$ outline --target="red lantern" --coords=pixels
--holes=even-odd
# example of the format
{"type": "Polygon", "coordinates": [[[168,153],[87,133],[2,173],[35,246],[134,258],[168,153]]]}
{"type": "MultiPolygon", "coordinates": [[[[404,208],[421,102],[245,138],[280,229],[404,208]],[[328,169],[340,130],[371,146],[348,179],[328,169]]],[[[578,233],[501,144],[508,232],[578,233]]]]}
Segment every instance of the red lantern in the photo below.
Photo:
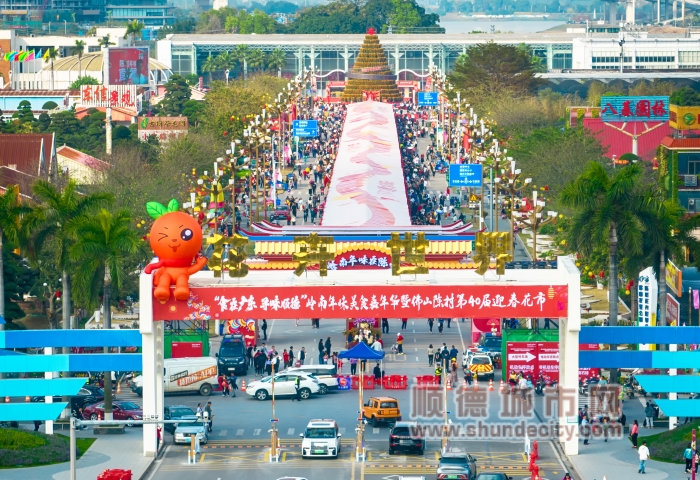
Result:
{"type": "Polygon", "coordinates": [[[223,136],[227,136],[227,132],[225,132],[227,131],[223,132],[223,136]]]}
{"type": "Polygon", "coordinates": [[[599,276],[601,279],[604,278],[604,271],[600,271],[599,274],[599,276]]]}
{"type": "Polygon", "coordinates": [[[56,299],[60,299],[61,297],[61,291],[56,291],[55,295],[56,297],[56,299]]]}

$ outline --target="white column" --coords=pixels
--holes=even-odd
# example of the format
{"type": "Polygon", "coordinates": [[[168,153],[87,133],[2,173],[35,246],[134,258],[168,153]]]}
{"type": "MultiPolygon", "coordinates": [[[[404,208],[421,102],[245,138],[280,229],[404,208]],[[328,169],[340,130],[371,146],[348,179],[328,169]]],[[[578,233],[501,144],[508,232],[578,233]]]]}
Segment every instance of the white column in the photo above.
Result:
{"type": "MultiPolygon", "coordinates": [[[[142,396],[144,419],[156,414],[163,413],[158,411],[157,391],[158,349],[158,330],[153,323],[153,311],[152,274],[142,274],[140,278],[140,310],[139,317],[140,331],[142,335],[142,366],[143,388],[142,396]]],[[[143,456],[155,456],[157,449],[156,444],[157,440],[156,425],[143,425],[143,456]]]]}
{"type": "Polygon", "coordinates": [[[559,334],[560,338],[560,391],[559,412],[560,438],[566,455],[578,455],[578,429],[577,425],[578,399],[579,335],[581,326],[580,291],[580,274],[573,261],[567,257],[558,257],[558,268],[562,273],[568,286],[568,317],[565,322],[560,322],[559,334]]]}
{"type": "MultiPolygon", "coordinates": [[[[49,435],[53,434],[54,420],[47,420],[45,423],[45,433],[49,435]]],[[[44,355],[53,355],[53,348],[47,346],[44,350],[44,355]]],[[[54,379],[54,372],[50,372],[45,372],[45,379],[54,379]]],[[[53,403],[53,396],[49,395],[45,397],[45,403],[49,404],[53,403]]]]}
{"type": "MultiPolygon", "coordinates": [[[[673,430],[677,427],[678,417],[669,417],[669,430],[673,430]]],[[[677,392],[672,392],[668,394],[669,400],[677,400],[677,392]]],[[[677,344],[669,344],[669,351],[673,352],[677,352],[677,344]]],[[[669,369],[669,376],[677,376],[677,369],[669,369]]]]}

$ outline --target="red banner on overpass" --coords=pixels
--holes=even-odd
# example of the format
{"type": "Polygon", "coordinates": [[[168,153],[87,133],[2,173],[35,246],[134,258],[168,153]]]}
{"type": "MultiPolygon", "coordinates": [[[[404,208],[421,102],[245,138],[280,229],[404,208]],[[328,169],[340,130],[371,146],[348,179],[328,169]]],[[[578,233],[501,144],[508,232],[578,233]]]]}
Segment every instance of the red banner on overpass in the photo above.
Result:
{"type": "Polygon", "coordinates": [[[192,287],[189,301],[177,301],[172,298],[163,304],[156,301],[153,306],[154,320],[228,319],[241,317],[263,319],[386,317],[397,318],[514,317],[559,318],[567,316],[567,286],[526,286],[508,285],[448,286],[431,285],[291,286],[261,287],[233,286],[192,287]]]}

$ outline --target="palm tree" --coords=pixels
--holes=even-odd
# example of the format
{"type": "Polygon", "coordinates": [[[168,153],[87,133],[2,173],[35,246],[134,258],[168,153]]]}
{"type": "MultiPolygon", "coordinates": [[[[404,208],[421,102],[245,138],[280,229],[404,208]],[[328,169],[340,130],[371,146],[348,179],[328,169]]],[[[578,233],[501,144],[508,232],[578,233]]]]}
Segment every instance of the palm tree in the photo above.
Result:
{"type": "Polygon", "coordinates": [[[51,79],[50,86],[50,90],[53,91],[54,89],[54,60],[59,57],[58,50],[53,47],[49,47],[45,53],[44,58],[45,62],[50,63],[51,79]]]}
{"type": "MultiPolygon", "coordinates": [[[[611,177],[600,163],[590,162],[584,173],[562,190],[561,197],[562,204],[575,210],[567,240],[572,249],[586,256],[598,246],[607,244],[609,248],[609,320],[611,326],[616,326],[618,322],[618,252],[620,248],[628,255],[636,255],[642,252],[643,238],[643,226],[638,210],[644,203],[637,185],[642,174],[641,168],[634,163],[619,170],[611,177]]],[[[617,379],[617,370],[613,369],[610,376],[611,383],[617,379]]],[[[610,345],[611,350],[616,350],[616,345],[610,345]]]]}
{"type": "Polygon", "coordinates": [[[258,49],[254,49],[249,52],[246,58],[249,67],[254,70],[258,69],[264,66],[265,62],[265,53],[258,49]]]}
{"type": "MultiPolygon", "coordinates": [[[[29,213],[32,210],[20,201],[19,185],[7,186],[4,193],[0,195],[0,314],[4,319],[5,311],[4,282],[2,249],[4,238],[15,244],[23,243],[19,240],[23,238],[20,221],[25,214],[29,213]]],[[[5,329],[4,323],[0,323],[0,331],[5,329]]]]}
{"type": "Polygon", "coordinates": [[[39,202],[39,207],[35,208],[33,213],[30,227],[33,233],[32,246],[34,251],[39,250],[48,239],[53,239],[57,247],[56,267],[62,271],[62,303],[63,329],[70,329],[71,301],[71,277],[69,273],[73,266],[70,259],[69,252],[76,240],[76,223],[96,208],[110,202],[113,198],[112,194],[98,193],[84,195],[77,193],[75,180],[69,180],[63,190],[44,180],[38,180],[33,187],[34,198],[39,202]]]}
{"type": "MultiPolygon", "coordinates": [[[[232,53],[228,52],[223,52],[215,58],[215,62],[220,70],[224,71],[229,70],[235,67],[236,60],[232,53]]],[[[228,80],[228,77],[225,79],[228,80]]]]}
{"type": "Polygon", "coordinates": [[[209,73],[209,82],[211,85],[212,79],[212,73],[217,70],[219,66],[216,59],[210,55],[205,61],[202,65],[201,70],[205,72],[209,73]]]}
{"type": "Polygon", "coordinates": [[[136,37],[141,37],[141,33],[145,25],[137,20],[135,19],[127,23],[127,28],[125,34],[123,38],[126,39],[130,37],[131,45],[134,45],[136,37]]]}
{"type": "Polygon", "coordinates": [[[106,34],[108,35],[101,37],[98,43],[101,48],[107,48],[111,45],[115,45],[115,43],[110,41],[110,34],[106,34]]]}
{"type": "Polygon", "coordinates": [[[243,74],[244,79],[247,79],[247,66],[248,68],[247,58],[250,52],[249,46],[241,44],[236,47],[233,53],[238,62],[242,66],[243,74]]]}
{"type": "Polygon", "coordinates": [[[286,54],[280,49],[275,49],[267,55],[267,66],[269,70],[277,71],[277,76],[281,78],[281,71],[286,65],[286,54]]]}
{"type": "Polygon", "coordinates": [[[79,63],[79,74],[78,78],[81,78],[82,74],[81,59],[84,53],[85,47],[85,42],[81,40],[77,40],[75,41],[75,45],[73,48],[73,52],[77,55],[79,63]]]}
{"type": "MultiPolygon", "coordinates": [[[[96,215],[82,217],[77,223],[75,229],[77,239],[70,251],[71,258],[78,266],[75,272],[75,285],[86,296],[96,302],[99,296],[99,287],[101,283],[104,294],[103,298],[104,312],[104,329],[111,329],[110,295],[113,284],[117,291],[120,287],[126,257],[138,251],[143,242],[131,227],[132,220],[130,215],[125,209],[114,214],[103,208],[96,215]]],[[[112,372],[104,372],[105,420],[112,420],[112,372]]]]}

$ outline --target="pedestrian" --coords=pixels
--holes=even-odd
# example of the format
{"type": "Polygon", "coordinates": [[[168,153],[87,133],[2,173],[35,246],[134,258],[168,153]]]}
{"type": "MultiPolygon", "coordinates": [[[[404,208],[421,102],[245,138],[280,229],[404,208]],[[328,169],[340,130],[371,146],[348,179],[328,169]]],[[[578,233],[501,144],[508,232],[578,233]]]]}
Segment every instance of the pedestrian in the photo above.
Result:
{"type": "Polygon", "coordinates": [[[388,319],[386,318],[382,318],[382,333],[389,333],[389,326],[388,319]]]}
{"type": "Polygon", "coordinates": [[[407,318],[402,318],[401,321],[401,329],[407,329],[407,318]]]}
{"type": "Polygon", "coordinates": [[[324,346],[325,346],[326,354],[326,355],[330,357],[331,353],[331,349],[332,345],[331,341],[331,337],[329,335],[326,340],[324,346]]]}
{"type": "Polygon", "coordinates": [[[203,411],[202,404],[200,403],[198,403],[196,411],[196,414],[198,417],[202,417],[203,415],[203,411]]]}
{"type": "Polygon", "coordinates": [[[318,359],[318,364],[322,364],[323,362],[323,358],[325,351],[325,347],[323,341],[323,339],[319,339],[318,348],[319,352],[318,359]]]}
{"type": "Polygon", "coordinates": [[[228,381],[229,390],[231,398],[232,397],[236,397],[236,393],[234,392],[238,389],[237,382],[237,378],[235,374],[236,373],[232,373],[229,378],[228,381]]]}
{"type": "Polygon", "coordinates": [[[301,401],[300,390],[300,379],[301,377],[297,375],[294,382],[295,394],[293,400],[301,401]]]}
{"type": "Polygon", "coordinates": [[[224,389],[224,377],[223,375],[219,375],[217,381],[219,388],[222,392],[222,396],[226,395],[225,394],[224,389]]]}
{"type": "Polygon", "coordinates": [[[266,375],[268,376],[272,375],[272,355],[270,354],[265,356],[265,362],[264,366],[266,375]]]}
{"type": "Polygon", "coordinates": [[[350,372],[353,376],[357,374],[357,359],[353,358],[351,358],[350,361],[350,366],[351,370],[350,372]]]}
{"type": "Polygon", "coordinates": [[[451,328],[450,326],[451,322],[451,318],[447,318],[447,328],[451,328]]]}
{"type": "Polygon", "coordinates": [[[253,351],[254,347],[251,345],[247,347],[246,352],[246,364],[249,366],[253,366],[253,351]]]}
{"type": "Polygon", "coordinates": [[[288,368],[290,365],[290,357],[288,352],[287,349],[284,349],[283,352],[283,360],[284,368],[288,368]]]}
{"type": "Polygon", "coordinates": [[[443,325],[444,319],[440,318],[438,320],[438,330],[441,335],[443,332],[443,325]]]}
{"type": "Polygon", "coordinates": [[[568,473],[566,473],[564,478],[561,480],[572,480],[572,478],[570,474],[568,473]]]}
{"type": "Polygon", "coordinates": [[[428,321],[429,330],[432,335],[433,332],[434,319],[429,317],[428,321]]]}
{"type": "Polygon", "coordinates": [[[631,427],[630,432],[632,440],[633,446],[632,448],[637,448],[637,442],[639,430],[638,421],[634,420],[633,424],[631,427]]]}
{"type": "Polygon", "coordinates": [[[689,473],[692,468],[693,452],[692,445],[690,442],[684,452],[683,457],[685,460],[685,473],[689,473]]]}
{"type": "Polygon", "coordinates": [[[229,385],[227,379],[224,377],[223,377],[221,386],[222,388],[222,396],[228,396],[229,394],[229,385]]]}
{"type": "Polygon", "coordinates": [[[263,319],[262,322],[261,330],[262,330],[264,336],[263,340],[267,340],[267,323],[265,319],[263,319]]]}
{"type": "Polygon", "coordinates": [[[470,387],[472,384],[472,373],[468,366],[467,366],[465,367],[464,368],[464,380],[470,387]]]}
{"type": "Polygon", "coordinates": [[[584,415],[584,416],[581,423],[581,432],[584,438],[584,445],[588,445],[589,444],[590,434],[591,428],[589,420],[587,415],[584,415]]]}
{"type": "Polygon", "coordinates": [[[434,345],[430,344],[427,350],[429,366],[432,366],[433,364],[434,352],[433,346],[434,345]]]}
{"type": "Polygon", "coordinates": [[[208,424],[208,431],[212,433],[214,413],[213,415],[212,405],[211,401],[209,401],[204,409],[205,417],[208,416],[209,423],[208,424]]]}
{"type": "Polygon", "coordinates": [[[398,355],[403,355],[403,351],[402,347],[403,343],[403,336],[399,333],[397,333],[397,340],[396,340],[398,351],[398,355]]]}
{"type": "Polygon", "coordinates": [[[647,441],[643,441],[641,446],[638,450],[640,463],[639,461],[639,469],[638,473],[646,474],[645,473],[646,461],[648,460],[650,455],[648,447],[646,445],[647,441]]]}
{"type": "Polygon", "coordinates": [[[374,380],[375,378],[375,383],[380,383],[381,381],[382,374],[379,361],[377,362],[373,370],[374,380]]]}
{"type": "Polygon", "coordinates": [[[290,367],[294,366],[295,360],[295,356],[292,345],[291,347],[290,345],[288,354],[289,358],[289,365],[290,367]]]}
{"type": "Polygon", "coordinates": [[[302,348],[299,352],[298,358],[300,366],[303,366],[305,361],[306,354],[305,349],[305,347],[302,347],[302,348]]]}
{"type": "Polygon", "coordinates": [[[654,428],[653,421],[654,413],[654,409],[650,402],[648,401],[646,402],[645,413],[645,426],[648,428],[654,428]]]}
{"type": "Polygon", "coordinates": [[[436,361],[435,366],[436,364],[435,370],[435,374],[436,382],[439,386],[441,383],[442,374],[443,370],[441,364],[438,364],[436,361]]]}
{"type": "Polygon", "coordinates": [[[42,423],[41,421],[35,420],[34,423],[34,432],[38,432],[40,427],[42,423]]]}

